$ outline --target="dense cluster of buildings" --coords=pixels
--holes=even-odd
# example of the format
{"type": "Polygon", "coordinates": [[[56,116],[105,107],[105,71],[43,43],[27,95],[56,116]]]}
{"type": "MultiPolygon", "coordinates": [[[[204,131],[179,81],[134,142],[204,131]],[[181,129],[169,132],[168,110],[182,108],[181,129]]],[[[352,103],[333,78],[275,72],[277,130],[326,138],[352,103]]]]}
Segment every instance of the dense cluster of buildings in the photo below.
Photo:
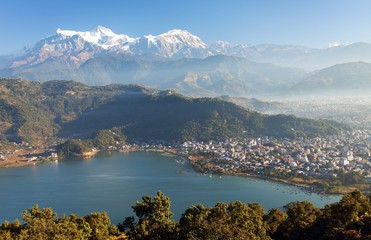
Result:
{"type": "MultiPolygon", "coordinates": [[[[181,144],[169,146],[164,142],[129,144],[118,143],[117,146],[111,146],[106,150],[121,151],[127,151],[149,149],[165,150],[185,156],[190,156],[201,155],[208,156],[208,171],[226,174],[241,173],[252,173],[260,175],[275,174],[280,177],[287,176],[312,177],[318,179],[336,177],[339,172],[357,172],[370,181],[371,179],[371,132],[368,130],[358,130],[353,132],[347,132],[336,136],[320,137],[308,139],[298,138],[293,140],[285,139],[281,140],[271,137],[235,139],[230,139],[220,142],[213,141],[205,142],[187,141],[181,144]]],[[[47,155],[57,159],[57,154],[51,149],[47,155]]],[[[31,161],[36,161],[35,157],[30,154],[26,160],[31,161]]],[[[4,159],[7,154],[4,152],[0,152],[0,160],[4,159]]]]}
{"type": "Polygon", "coordinates": [[[317,178],[323,178],[336,177],[338,170],[349,171],[357,171],[367,178],[371,177],[370,139],[368,131],[357,131],[350,133],[345,133],[341,135],[323,138],[285,140],[280,140],[270,137],[234,140],[230,139],[224,142],[211,142],[206,143],[192,142],[185,142],[180,147],[186,153],[192,152],[209,153],[214,156],[210,161],[215,171],[226,173],[243,171],[250,172],[259,173],[271,171],[294,174],[302,176],[311,176],[317,178]]]}

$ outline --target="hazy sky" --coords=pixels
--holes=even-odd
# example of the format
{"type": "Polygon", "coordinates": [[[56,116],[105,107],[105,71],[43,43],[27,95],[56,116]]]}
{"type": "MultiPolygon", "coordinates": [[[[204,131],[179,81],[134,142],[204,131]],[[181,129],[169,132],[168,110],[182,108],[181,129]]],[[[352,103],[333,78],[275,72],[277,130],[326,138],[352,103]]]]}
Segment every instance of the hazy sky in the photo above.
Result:
{"type": "Polygon", "coordinates": [[[325,48],[329,43],[341,40],[352,42],[371,42],[371,1],[365,0],[220,0],[98,0],[0,0],[0,55],[20,49],[26,45],[32,45],[42,38],[55,34],[57,28],[73,30],[88,31],[99,25],[110,28],[116,33],[126,34],[132,37],[136,37],[149,34],[156,35],[172,29],[185,29],[198,36],[208,45],[218,40],[225,40],[233,44],[243,43],[248,44],[270,43],[283,44],[305,45],[311,47],[325,48]]]}

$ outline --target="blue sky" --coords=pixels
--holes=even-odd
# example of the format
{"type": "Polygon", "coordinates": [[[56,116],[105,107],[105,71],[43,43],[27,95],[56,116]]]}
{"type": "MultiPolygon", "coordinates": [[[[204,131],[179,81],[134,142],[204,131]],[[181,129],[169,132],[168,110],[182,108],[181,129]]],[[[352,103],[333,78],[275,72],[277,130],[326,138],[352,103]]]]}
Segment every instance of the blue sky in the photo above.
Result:
{"type": "Polygon", "coordinates": [[[112,29],[116,33],[122,33],[134,37],[150,34],[156,35],[172,29],[185,29],[198,36],[209,45],[217,40],[225,40],[234,44],[244,43],[249,44],[269,43],[303,45],[313,47],[324,48],[329,43],[340,40],[354,42],[371,42],[371,1],[363,0],[220,0],[97,0],[0,0],[0,55],[20,49],[26,45],[32,45],[43,38],[54,34],[57,28],[85,31],[91,30],[99,24],[112,29]]]}

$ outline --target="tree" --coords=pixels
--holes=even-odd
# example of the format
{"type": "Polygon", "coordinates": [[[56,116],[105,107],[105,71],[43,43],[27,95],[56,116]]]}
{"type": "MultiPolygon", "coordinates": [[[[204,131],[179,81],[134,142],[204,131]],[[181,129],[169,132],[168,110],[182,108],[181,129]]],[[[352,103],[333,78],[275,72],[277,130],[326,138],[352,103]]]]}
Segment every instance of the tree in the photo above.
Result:
{"type": "Polygon", "coordinates": [[[274,239],[304,239],[308,239],[309,230],[312,226],[312,225],[321,214],[321,210],[317,208],[311,203],[307,201],[301,202],[294,202],[290,203],[285,206],[286,212],[288,217],[278,228],[274,235],[274,239]]]}
{"type": "Polygon", "coordinates": [[[312,229],[311,236],[318,239],[371,239],[371,205],[370,198],[365,196],[358,190],[351,193],[345,194],[340,201],[332,204],[326,205],[321,216],[317,220],[312,229]]]}
{"type": "MultiPolygon", "coordinates": [[[[75,224],[80,232],[82,237],[86,239],[90,237],[92,232],[92,229],[90,225],[85,219],[85,217],[81,217],[76,214],[71,214],[68,218],[67,220],[70,222],[75,224]]],[[[65,218],[58,220],[63,222],[65,218]]]]}
{"type": "Polygon", "coordinates": [[[126,218],[124,222],[120,225],[120,229],[124,230],[128,233],[129,237],[136,239],[175,239],[177,234],[177,226],[176,222],[171,219],[173,215],[170,209],[170,199],[161,192],[158,192],[156,196],[152,198],[149,196],[143,196],[142,201],[138,201],[132,208],[138,219],[136,223],[134,217],[126,218]]]}
{"type": "Polygon", "coordinates": [[[180,239],[201,239],[202,235],[206,239],[211,239],[206,234],[208,229],[212,230],[208,223],[208,218],[210,214],[211,208],[207,208],[200,204],[197,206],[192,206],[185,211],[182,215],[180,219],[179,225],[180,233],[180,239]]]}
{"type": "Polygon", "coordinates": [[[264,216],[264,220],[267,224],[267,231],[271,237],[272,236],[273,236],[277,230],[280,225],[287,219],[287,215],[282,211],[276,208],[274,208],[270,210],[268,214],[264,216]]]}
{"type": "Polygon", "coordinates": [[[182,216],[179,223],[180,233],[180,239],[259,239],[270,239],[266,231],[266,225],[263,220],[264,212],[263,208],[258,204],[251,204],[247,205],[239,201],[229,203],[229,205],[225,203],[218,203],[212,208],[201,205],[189,207],[182,216]]]}
{"type": "Polygon", "coordinates": [[[5,221],[0,227],[0,239],[8,240],[15,239],[17,235],[19,235],[22,229],[22,226],[19,220],[17,219],[12,223],[7,222],[9,221],[5,221]]]}
{"type": "Polygon", "coordinates": [[[230,203],[227,209],[231,217],[231,222],[235,232],[237,229],[237,235],[249,239],[270,239],[266,232],[267,228],[265,223],[263,219],[265,212],[263,208],[258,203],[253,203],[246,205],[240,201],[236,201],[230,203]],[[239,229],[242,229],[241,233],[239,229]]]}
{"type": "Polygon", "coordinates": [[[21,235],[26,237],[28,239],[50,239],[54,236],[55,238],[54,230],[56,226],[55,220],[57,219],[57,214],[53,212],[51,208],[47,208],[39,209],[38,205],[34,205],[33,207],[23,212],[22,217],[25,223],[25,227],[21,230],[21,235]]]}
{"type": "Polygon", "coordinates": [[[115,237],[118,237],[115,239],[125,239],[125,235],[120,234],[116,226],[112,225],[106,212],[100,213],[95,212],[84,217],[80,217],[76,214],[72,214],[68,217],[64,216],[58,218],[57,214],[50,208],[39,209],[38,205],[36,205],[31,208],[23,212],[22,216],[24,223],[23,225],[17,220],[12,224],[5,222],[0,226],[0,239],[28,239],[32,240],[47,239],[59,240],[70,239],[80,239],[103,240],[115,237]]]}
{"type": "Polygon", "coordinates": [[[115,236],[119,235],[119,232],[116,226],[112,225],[109,217],[107,213],[105,212],[94,212],[84,217],[84,219],[89,225],[92,231],[91,232],[89,239],[99,240],[102,239],[107,239],[111,236],[115,236]]]}

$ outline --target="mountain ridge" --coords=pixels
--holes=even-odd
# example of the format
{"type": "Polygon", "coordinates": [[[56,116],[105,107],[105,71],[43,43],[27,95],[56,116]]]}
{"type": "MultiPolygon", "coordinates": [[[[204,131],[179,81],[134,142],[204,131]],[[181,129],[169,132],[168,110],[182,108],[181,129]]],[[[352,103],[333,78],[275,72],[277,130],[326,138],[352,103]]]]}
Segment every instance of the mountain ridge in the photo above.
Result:
{"type": "Polygon", "coordinates": [[[336,43],[325,49],[315,49],[302,46],[269,44],[251,45],[233,45],[224,41],[219,41],[209,46],[198,37],[185,30],[175,29],[155,36],[149,35],[133,38],[123,34],[116,34],[111,29],[99,26],[92,30],[84,32],[58,29],[56,34],[41,40],[22,54],[13,58],[9,56],[0,57],[0,76],[10,78],[24,78],[41,82],[58,79],[69,79],[93,85],[103,85],[115,83],[127,83],[144,84],[151,87],[163,89],[172,88],[186,95],[199,96],[212,96],[227,95],[257,97],[270,95],[277,96],[294,89],[297,84],[324,69],[335,65],[358,61],[371,62],[371,44],[365,43],[344,44],[336,43]],[[307,69],[318,69],[313,72],[307,69]]]}
{"type": "Polygon", "coordinates": [[[358,95],[364,94],[366,95],[370,93],[371,89],[371,63],[361,62],[349,62],[351,63],[338,64],[321,70],[314,73],[310,76],[289,89],[290,94],[311,95],[341,95],[354,93],[358,95]]]}
{"type": "Polygon", "coordinates": [[[283,115],[267,116],[243,108],[217,98],[192,98],[181,95],[172,90],[162,91],[137,85],[121,85],[117,84],[98,87],[93,87],[73,81],[51,81],[42,83],[28,81],[20,79],[0,79],[0,141],[40,143],[59,137],[67,139],[76,138],[87,138],[93,136],[97,131],[119,127],[129,140],[137,139],[174,141],[179,140],[218,140],[246,135],[269,135],[278,137],[315,136],[339,133],[344,126],[334,122],[322,120],[312,120],[283,115]]]}
{"type": "Polygon", "coordinates": [[[3,75],[19,77],[43,82],[52,79],[71,79],[91,85],[103,85],[115,83],[128,84],[128,83],[143,84],[152,87],[162,89],[172,88],[186,95],[199,96],[238,95],[254,94],[252,95],[282,92],[304,78],[306,72],[299,69],[289,68],[283,68],[267,63],[256,63],[243,58],[231,56],[219,55],[212,56],[202,59],[182,59],[171,61],[154,61],[120,55],[104,55],[104,56],[93,58],[86,61],[78,68],[73,69],[63,68],[60,63],[56,62],[56,66],[47,63],[36,66],[31,69],[23,69],[20,71],[13,69],[8,73],[1,71],[3,75]]]}
{"type": "Polygon", "coordinates": [[[357,61],[362,61],[371,62],[371,44],[367,43],[349,43],[345,44],[335,43],[324,49],[313,48],[293,45],[263,44],[254,45],[242,44],[233,45],[225,41],[218,41],[209,45],[202,41],[198,36],[194,35],[186,30],[174,29],[158,35],[146,35],[139,37],[131,37],[125,34],[116,34],[110,29],[102,26],[98,26],[92,30],[83,32],[84,31],[64,30],[58,28],[56,34],[45,38],[36,43],[33,48],[27,48],[23,56],[18,56],[9,67],[13,68],[21,66],[27,67],[39,63],[52,56],[62,56],[67,59],[69,64],[76,67],[80,65],[87,60],[103,54],[123,54],[129,56],[141,56],[147,59],[160,60],[164,61],[185,58],[204,58],[209,56],[221,54],[246,58],[252,61],[261,62],[267,62],[286,67],[288,66],[302,68],[309,70],[318,69],[341,63],[357,61]],[[34,55],[39,55],[38,62],[33,61],[34,55]],[[70,53],[72,58],[68,59],[70,53]]]}

